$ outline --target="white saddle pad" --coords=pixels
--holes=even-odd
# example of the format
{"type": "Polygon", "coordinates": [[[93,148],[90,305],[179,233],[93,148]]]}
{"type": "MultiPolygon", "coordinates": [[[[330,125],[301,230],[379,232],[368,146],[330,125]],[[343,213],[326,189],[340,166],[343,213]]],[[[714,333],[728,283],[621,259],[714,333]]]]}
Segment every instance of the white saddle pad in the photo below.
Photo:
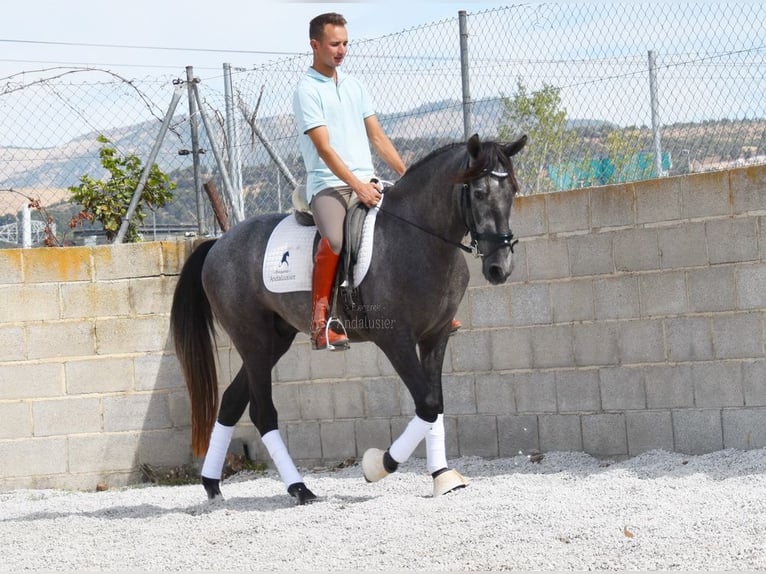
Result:
{"type": "MultiPolygon", "coordinates": [[[[271,292],[282,293],[301,291],[311,291],[311,277],[313,266],[313,242],[318,229],[314,226],[301,226],[291,214],[286,217],[276,226],[269,239],[264,256],[263,277],[265,287],[271,292]]],[[[363,225],[362,242],[358,259],[354,272],[354,287],[359,287],[369,268],[373,247],[374,225],[378,210],[374,208],[368,212],[363,225]]]]}
{"type": "Polygon", "coordinates": [[[369,210],[364,221],[360,248],[353,274],[354,278],[354,287],[358,287],[366,276],[370,266],[373,250],[374,227],[379,209],[383,202],[385,195],[382,195],[377,205],[369,210]]]}
{"type": "Polygon", "coordinates": [[[301,226],[292,215],[286,217],[276,226],[269,239],[264,256],[263,269],[263,277],[265,286],[269,291],[280,293],[311,290],[311,274],[313,263],[313,241],[317,230],[315,226],[301,226]]]}

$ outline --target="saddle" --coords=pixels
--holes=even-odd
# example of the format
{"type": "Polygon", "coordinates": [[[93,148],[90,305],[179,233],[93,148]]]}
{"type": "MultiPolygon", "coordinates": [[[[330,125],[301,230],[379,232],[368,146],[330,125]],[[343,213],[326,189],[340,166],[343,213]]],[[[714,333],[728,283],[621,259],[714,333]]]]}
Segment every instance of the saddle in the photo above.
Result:
{"type": "MultiPolygon", "coordinates": [[[[359,290],[354,279],[354,271],[360,254],[364,224],[369,208],[360,202],[354,201],[346,213],[344,224],[344,239],[338,269],[335,280],[331,307],[335,308],[339,292],[340,298],[347,313],[356,315],[363,307],[359,290]]],[[[301,202],[299,198],[301,188],[296,188],[293,193],[294,217],[299,224],[305,226],[315,226],[315,221],[313,215],[305,201],[301,202]]],[[[319,240],[318,232],[314,244],[315,251],[319,240]]]]}

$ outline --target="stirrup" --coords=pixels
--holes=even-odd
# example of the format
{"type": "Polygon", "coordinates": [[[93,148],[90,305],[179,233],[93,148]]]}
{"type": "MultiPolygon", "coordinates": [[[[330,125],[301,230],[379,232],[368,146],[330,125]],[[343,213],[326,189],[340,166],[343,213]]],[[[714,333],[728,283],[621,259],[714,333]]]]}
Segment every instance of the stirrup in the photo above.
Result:
{"type": "Polygon", "coordinates": [[[311,337],[312,350],[327,350],[332,351],[341,350],[345,350],[349,348],[348,336],[344,326],[339,319],[330,317],[324,324],[315,331],[312,328],[311,337]],[[330,328],[333,323],[337,323],[342,331],[342,334],[338,333],[330,328]],[[331,335],[343,339],[335,344],[331,343],[331,335]],[[321,339],[322,344],[319,343],[321,339]]]}
{"type": "Polygon", "coordinates": [[[331,351],[342,350],[346,350],[349,346],[348,336],[345,327],[339,318],[330,316],[327,320],[324,329],[325,333],[326,349],[331,351]],[[332,345],[330,342],[330,328],[332,324],[338,324],[342,333],[345,338],[345,343],[338,345],[332,345]]]}

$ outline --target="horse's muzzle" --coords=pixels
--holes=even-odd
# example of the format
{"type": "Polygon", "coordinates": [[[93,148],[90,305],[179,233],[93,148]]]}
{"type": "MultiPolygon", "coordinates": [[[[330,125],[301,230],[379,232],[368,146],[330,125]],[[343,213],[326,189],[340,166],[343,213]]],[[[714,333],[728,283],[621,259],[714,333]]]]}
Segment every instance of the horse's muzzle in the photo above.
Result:
{"type": "Polygon", "coordinates": [[[493,261],[485,259],[482,271],[485,278],[490,283],[494,285],[504,284],[513,271],[513,260],[510,256],[500,261],[493,261]]]}

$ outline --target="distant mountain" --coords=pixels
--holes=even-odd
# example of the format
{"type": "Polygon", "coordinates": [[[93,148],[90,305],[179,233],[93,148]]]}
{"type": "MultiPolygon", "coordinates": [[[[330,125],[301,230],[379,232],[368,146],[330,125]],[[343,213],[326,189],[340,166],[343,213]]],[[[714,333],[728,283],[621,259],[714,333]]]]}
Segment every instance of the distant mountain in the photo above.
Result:
{"type": "MultiPolygon", "coordinates": [[[[18,188],[49,188],[66,187],[77,184],[80,175],[88,173],[94,176],[102,171],[98,155],[101,144],[95,139],[103,132],[92,132],[80,136],[61,146],[53,148],[0,148],[0,187],[18,188]]],[[[104,131],[103,135],[109,138],[123,154],[136,153],[145,157],[152,145],[157,133],[157,125],[151,121],[130,127],[104,131]]]]}
{"type": "MultiPolygon", "coordinates": [[[[77,185],[83,173],[98,178],[104,175],[98,154],[100,146],[96,136],[103,135],[113,142],[121,155],[134,154],[145,161],[155,143],[160,127],[160,119],[100,132],[89,132],[55,148],[0,147],[0,189],[33,190],[50,205],[49,196],[56,190],[56,197],[69,197],[66,188],[77,185]]],[[[721,120],[692,124],[676,124],[663,127],[663,150],[679,156],[686,152],[686,165],[676,168],[696,171],[713,162],[730,161],[763,153],[764,120],[743,120],[739,122],[721,120]]],[[[405,111],[380,115],[381,124],[410,162],[444,142],[463,140],[463,103],[454,99],[425,103],[405,111]]],[[[190,156],[179,157],[179,151],[192,148],[188,117],[180,115],[175,117],[158,153],[157,162],[162,170],[193,188],[190,183],[192,162],[190,156]]],[[[298,155],[296,131],[292,115],[285,114],[258,119],[257,127],[284,161],[300,170],[302,166],[298,155]]],[[[243,172],[248,172],[254,190],[271,185],[265,181],[277,171],[268,167],[270,160],[265,148],[246,123],[241,122],[239,136],[243,151],[243,172]]],[[[471,102],[471,130],[484,138],[495,138],[503,117],[502,99],[487,99],[471,102]]],[[[606,132],[618,126],[602,120],[575,118],[568,120],[568,128],[577,130],[585,143],[593,150],[604,149],[606,132]]],[[[206,150],[205,165],[211,166],[215,164],[206,132],[200,122],[200,147],[206,150]]],[[[648,142],[651,135],[650,129],[642,127],[643,136],[648,142]]],[[[6,211],[0,196],[0,216],[6,211]]],[[[217,118],[212,118],[216,130],[220,129],[217,118]]],[[[8,213],[19,208],[14,204],[8,213]]]]}
{"type": "MultiPolygon", "coordinates": [[[[147,159],[158,135],[160,123],[153,120],[121,128],[83,134],[60,146],[53,148],[34,148],[0,147],[0,188],[64,188],[78,184],[80,175],[88,174],[98,178],[103,171],[98,156],[100,145],[96,138],[99,134],[107,137],[123,155],[134,154],[143,159],[147,159]]],[[[461,139],[463,130],[462,104],[456,100],[428,103],[400,113],[381,114],[380,119],[384,128],[392,138],[461,139]]],[[[179,150],[191,149],[191,137],[186,116],[177,116],[171,123],[171,127],[160,147],[157,161],[165,171],[173,171],[163,166],[186,165],[178,156],[179,150]]],[[[291,115],[267,117],[258,121],[258,127],[267,137],[278,153],[286,155],[297,153],[294,122],[291,115]]],[[[473,128],[485,137],[494,135],[502,111],[500,101],[494,100],[473,103],[473,128]]],[[[268,162],[268,155],[244,122],[240,130],[240,138],[243,146],[250,146],[252,141],[256,142],[253,152],[248,151],[248,159],[256,164],[268,162]]],[[[204,127],[200,125],[200,146],[212,156],[204,127]]],[[[213,158],[208,156],[207,161],[212,164],[213,158]]]]}

